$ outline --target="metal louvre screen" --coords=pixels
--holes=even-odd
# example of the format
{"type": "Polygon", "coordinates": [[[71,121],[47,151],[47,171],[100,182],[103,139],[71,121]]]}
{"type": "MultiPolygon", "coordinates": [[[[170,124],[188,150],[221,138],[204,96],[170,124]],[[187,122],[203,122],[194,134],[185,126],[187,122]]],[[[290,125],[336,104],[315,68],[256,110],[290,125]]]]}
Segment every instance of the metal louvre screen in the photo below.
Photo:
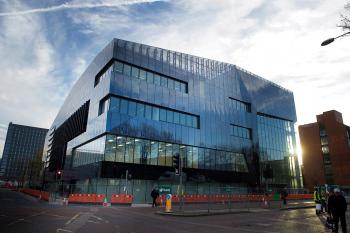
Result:
{"type": "Polygon", "coordinates": [[[54,130],[51,147],[49,150],[50,151],[50,155],[49,170],[52,171],[59,170],[63,169],[66,154],[66,150],[67,142],[71,140],[86,131],[90,101],[87,101],[76,111],[60,126],[54,130]]]}

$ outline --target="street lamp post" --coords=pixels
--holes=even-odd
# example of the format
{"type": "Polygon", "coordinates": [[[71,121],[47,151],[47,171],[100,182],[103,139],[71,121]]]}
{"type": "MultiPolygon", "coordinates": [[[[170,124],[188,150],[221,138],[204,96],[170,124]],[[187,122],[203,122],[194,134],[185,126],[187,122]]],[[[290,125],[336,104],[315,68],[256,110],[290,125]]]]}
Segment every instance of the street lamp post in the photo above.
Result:
{"type": "Polygon", "coordinates": [[[321,43],[321,46],[325,46],[333,42],[334,42],[335,39],[345,36],[348,34],[350,34],[350,32],[347,32],[343,34],[334,38],[330,38],[326,40],[321,43]]]}

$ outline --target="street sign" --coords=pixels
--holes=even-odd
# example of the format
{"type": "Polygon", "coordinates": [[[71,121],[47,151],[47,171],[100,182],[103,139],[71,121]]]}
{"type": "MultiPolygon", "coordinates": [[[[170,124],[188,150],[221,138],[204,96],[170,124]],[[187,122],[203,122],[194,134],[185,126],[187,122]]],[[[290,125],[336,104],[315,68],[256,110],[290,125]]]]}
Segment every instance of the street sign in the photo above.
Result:
{"type": "Polygon", "coordinates": [[[159,186],[159,193],[162,194],[171,194],[172,193],[171,190],[171,186],[159,186]]]}

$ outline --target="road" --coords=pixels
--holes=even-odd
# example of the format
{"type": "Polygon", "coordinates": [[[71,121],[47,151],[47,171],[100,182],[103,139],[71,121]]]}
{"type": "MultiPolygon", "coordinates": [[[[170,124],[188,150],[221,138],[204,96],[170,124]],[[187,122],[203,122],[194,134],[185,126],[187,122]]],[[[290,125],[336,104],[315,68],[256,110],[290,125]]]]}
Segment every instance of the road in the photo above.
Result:
{"type": "MultiPolygon", "coordinates": [[[[163,216],[155,214],[156,209],[149,207],[123,207],[115,206],[111,207],[71,205],[66,206],[49,204],[24,194],[4,189],[0,189],[0,232],[5,233],[62,233],[66,232],[71,233],[84,233],[88,232],[99,233],[106,233],[110,232],[117,233],[153,233],[162,232],[171,233],[175,232],[188,233],[198,233],[257,232],[269,233],[278,232],[312,232],[319,233],[332,231],[325,228],[323,224],[326,216],[316,216],[313,209],[304,209],[285,211],[275,210],[277,209],[260,212],[210,216],[194,217],[185,217],[163,216]]],[[[347,216],[349,222],[350,216],[347,216]]]]}

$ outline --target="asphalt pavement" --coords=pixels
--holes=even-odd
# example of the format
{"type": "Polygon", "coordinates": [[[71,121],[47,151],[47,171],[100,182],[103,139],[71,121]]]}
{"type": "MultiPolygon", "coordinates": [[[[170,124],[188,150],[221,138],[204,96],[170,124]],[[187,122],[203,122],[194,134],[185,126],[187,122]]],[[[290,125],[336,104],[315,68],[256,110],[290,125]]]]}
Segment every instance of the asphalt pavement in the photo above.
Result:
{"type": "MultiPolygon", "coordinates": [[[[90,205],[70,205],[66,206],[48,203],[29,196],[24,194],[4,189],[0,189],[0,233],[48,233],[53,232],[84,233],[88,232],[99,233],[106,233],[110,232],[121,233],[171,233],[175,232],[188,233],[211,233],[216,232],[220,233],[235,232],[263,232],[267,233],[282,232],[301,233],[312,232],[319,233],[331,231],[324,227],[325,215],[316,216],[314,209],[310,208],[306,209],[299,209],[283,211],[279,209],[271,209],[232,214],[207,216],[187,217],[162,216],[155,213],[162,208],[153,208],[148,206],[134,207],[118,206],[106,207],[90,205]]],[[[350,221],[350,216],[347,214],[347,220],[350,221]]]]}

